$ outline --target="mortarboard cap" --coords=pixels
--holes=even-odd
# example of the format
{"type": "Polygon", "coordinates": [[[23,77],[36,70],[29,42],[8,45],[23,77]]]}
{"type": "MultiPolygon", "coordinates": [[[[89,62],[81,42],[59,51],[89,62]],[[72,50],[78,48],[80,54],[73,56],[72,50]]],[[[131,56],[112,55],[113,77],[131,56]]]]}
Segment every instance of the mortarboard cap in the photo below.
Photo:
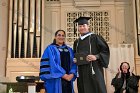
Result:
{"type": "Polygon", "coordinates": [[[74,22],[74,34],[76,34],[75,23],[78,23],[78,25],[88,24],[88,20],[92,18],[90,17],[81,17],[77,18],[76,20],[74,20],[73,24],[74,22]]]}

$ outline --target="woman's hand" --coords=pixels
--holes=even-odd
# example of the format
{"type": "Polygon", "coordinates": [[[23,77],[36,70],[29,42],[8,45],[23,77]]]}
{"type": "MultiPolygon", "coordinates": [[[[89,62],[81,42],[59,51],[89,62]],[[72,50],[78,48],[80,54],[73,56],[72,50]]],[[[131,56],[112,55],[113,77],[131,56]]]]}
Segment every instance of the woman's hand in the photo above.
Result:
{"type": "Polygon", "coordinates": [[[70,75],[66,74],[62,77],[62,78],[68,81],[72,81],[71,80],[74,76],[74,74],[68,74],[70,75]]]}
{"type": "Polygon", "coordinates": [[[67,80],[68,76],[68,74],[64,74],[66,75],[62,76],[63,79],[67,80]]]}
{"type": "Polygon", "coordinates": [[[70,81],[71,81],[74,76],[74,74],[69,74],[67,80],[70,81]]]}

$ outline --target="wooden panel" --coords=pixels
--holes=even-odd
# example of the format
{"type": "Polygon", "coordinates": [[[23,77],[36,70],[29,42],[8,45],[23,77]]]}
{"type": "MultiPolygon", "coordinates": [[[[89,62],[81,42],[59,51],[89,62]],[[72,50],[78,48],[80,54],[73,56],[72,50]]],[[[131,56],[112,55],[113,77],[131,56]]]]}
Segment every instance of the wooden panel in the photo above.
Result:
{"type": "MultiPolygon", "coordinates": [[[[136,69],[137,75],[140,75],[140,61],[137,65],[136,63],[136,69]]],[[[139,85],[140,87],[140,83],[139,81],[139,85]]],[[[140,92],[140,88],[139,86],[139,90],[140,92]]]]}
{"type": "Polygon", "coordinates": [[[136,68],[137,74],[140,75],[140,64],[138,65],[137,63],[136,68]]]}
{"type": "Polygon", "coordinates": [[[140,75],[140,58],[138,57],[136,58],[135,59],[136,71],[137,74],[140,75]]]}
{"type": "Polygon", "coordinates": [[[12,81],[12,82],[16,81],[16,77],[19,76],[23,75],[28,76],[38,76],[40,74],[38,72],[32,71],[33,72],[25,71],[20,71],[22,72],[16,71],[11,71],[10,74],[10,81],[12,81]]]}
{"type": "Polygon", "coordinates": [[[19,59],[7,59],[7,64],[6,73],[6,77],[10,79],[10,81],[16,81],[16,76],[23,75],[28,75],[39,76],[39,72],[40,60],[39,58],[29,59],[25,59],[27,58],[23,59],[17,58],[19,59]]]}
{"type": "MultiPolygon", "coordinates": [[[[139,75],[140,75],[140,58],[136,58],[135,60],[136,66],[136,74],[139,75]]],[[[140,87],[140,83],[139,81],[139,85],[140,87]]],[[[139,86],[139,90],[140,92],[140,88],[139,86]]]]}

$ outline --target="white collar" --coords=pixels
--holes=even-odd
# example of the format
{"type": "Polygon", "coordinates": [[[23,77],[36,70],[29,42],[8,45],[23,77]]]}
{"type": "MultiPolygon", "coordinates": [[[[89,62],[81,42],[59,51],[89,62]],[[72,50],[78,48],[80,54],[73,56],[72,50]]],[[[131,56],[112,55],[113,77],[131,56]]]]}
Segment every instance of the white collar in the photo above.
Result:
{"type": "Polygon", "coordinates": [[[89,36],[89,35],[94,34],[90,32],[90,33],[87,34],[83,36],[80,36],[81,41],[82,40],[89,36]]]}

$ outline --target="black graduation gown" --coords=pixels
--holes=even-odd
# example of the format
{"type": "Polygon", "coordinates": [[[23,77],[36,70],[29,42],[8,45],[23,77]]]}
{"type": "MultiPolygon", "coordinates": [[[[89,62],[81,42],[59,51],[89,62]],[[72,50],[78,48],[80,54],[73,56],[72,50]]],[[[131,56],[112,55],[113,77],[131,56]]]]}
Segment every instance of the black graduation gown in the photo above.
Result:
{"type": "Polygon", "coordinates": [[[110,54],[109,48],[107,44],[102,37],[94,34],[90,34],[92,35],[85,38],[82,41],[80,38],[75,41],[74,44],[73,48],[75,53],[77,52],[78,53],[83,53],[90,54],[90,44],[91,42],[91,49],[92,47],[91,51],[93,55],[97,55],[99,59],[94,62],[92,62],[93,70],[94,68],[95,73],[96,74],[92,75],[92,70],[90,64],[84,65],[79,65],[78,68],[79,77],[77,79],[78,93],[107,93],[105,84],[104,79],[103,71],[103,67],[107,68],[108,67],[110,54]],[[90,38],[90,43],[89,44],[89,40],[90,38]]]}

